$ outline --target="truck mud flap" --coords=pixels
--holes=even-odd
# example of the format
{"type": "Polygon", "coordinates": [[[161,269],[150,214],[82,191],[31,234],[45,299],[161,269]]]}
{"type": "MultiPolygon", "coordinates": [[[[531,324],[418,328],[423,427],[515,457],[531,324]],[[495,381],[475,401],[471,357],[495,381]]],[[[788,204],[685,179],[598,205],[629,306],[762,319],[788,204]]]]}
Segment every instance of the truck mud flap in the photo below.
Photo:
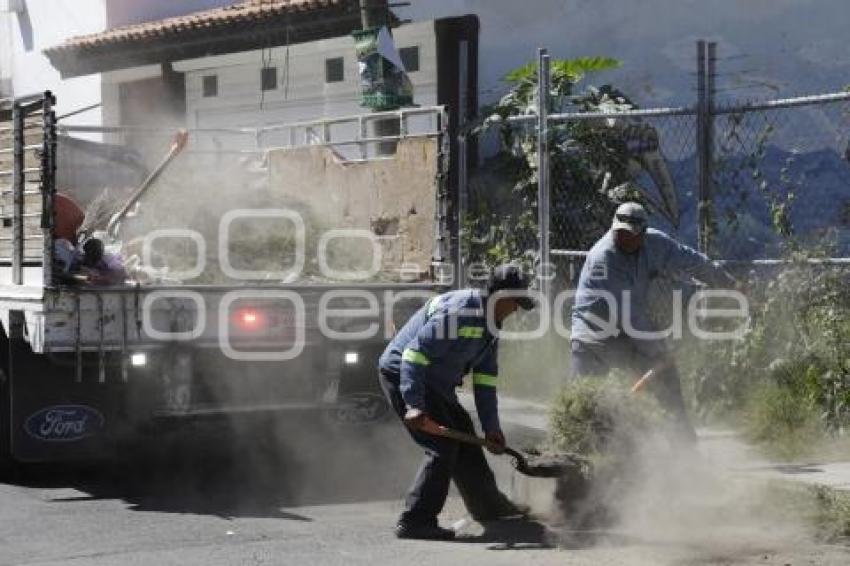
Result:
{"type": "Polygon", "coordinates": [[[12,457],[19,462],[33,462],[90,459],[108,456],[118,416],[116,412],[118,393],[115,386],[92,380],[76,384],[73,371],[51,363],[49,356],[35,355],[24,344],[12,349],[10,375],[11,397],[12,457]]]}

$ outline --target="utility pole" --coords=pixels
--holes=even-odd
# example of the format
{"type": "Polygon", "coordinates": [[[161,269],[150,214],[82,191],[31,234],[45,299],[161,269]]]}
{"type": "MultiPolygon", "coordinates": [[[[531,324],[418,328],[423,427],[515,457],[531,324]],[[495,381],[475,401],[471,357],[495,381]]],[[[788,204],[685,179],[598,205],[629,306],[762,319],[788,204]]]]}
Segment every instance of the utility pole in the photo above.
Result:
{"type": "MultiPolygon", "coordinates": [[[[360,4],[362,30],[386,26],[389,8],[387,0],[359,0],[360,4]]],[[[369,121],[370,126],[367,131],[368,138],[376,138],[398,136],[400,132],[400,119],[389,118],[369,121]]],[[[377,155],[393,155],[396,151],[397,141],[392,141],[375,143],[377,155]]]]}
{"type": "Polygon", "coordinates": [[[363,30],[375,27],[379,27],[386,24],[388,5],[387,0],[360,0],[361,22],[363,30]]]}

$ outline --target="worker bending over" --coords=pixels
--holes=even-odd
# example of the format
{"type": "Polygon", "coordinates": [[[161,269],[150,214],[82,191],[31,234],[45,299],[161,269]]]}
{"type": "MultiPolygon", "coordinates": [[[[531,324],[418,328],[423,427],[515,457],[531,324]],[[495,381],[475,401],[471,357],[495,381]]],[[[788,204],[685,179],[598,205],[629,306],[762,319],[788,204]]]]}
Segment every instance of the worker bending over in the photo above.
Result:
{"type": "Polygon", "coordinates": [[[413,440],[425,450],[425,457],[405,500],[405,508],[394,531],[399,538],[435,539],[446,540],[454,538],[454,531],[439,527],[437,518],[444,505],[453,479],[472,517],[479,521],[493,520],[522,513],[499,489],[481,447],[461,443],[438,435],[441,426],[467,433],[475,433],[473,422],[458,400],[454,389],[462,385],[463,377],[471,372],[476,410],[491,451],[498,453],[504,449],[505,443],[498,416],[496,388],[497,375],[498,329],[506,318],[520,307],[527,310],[534,307],[534,302],[528,295],[528,281],[517,265],[502,265],[493,270],[486,290],[468,289],[449,292],[433,298],[414,314],[387,347],[379,361],[379,380],[386,397],[395,411],[407,426],[413,440]],[[486,324],[489,314],[492,324],[486,324]]]}

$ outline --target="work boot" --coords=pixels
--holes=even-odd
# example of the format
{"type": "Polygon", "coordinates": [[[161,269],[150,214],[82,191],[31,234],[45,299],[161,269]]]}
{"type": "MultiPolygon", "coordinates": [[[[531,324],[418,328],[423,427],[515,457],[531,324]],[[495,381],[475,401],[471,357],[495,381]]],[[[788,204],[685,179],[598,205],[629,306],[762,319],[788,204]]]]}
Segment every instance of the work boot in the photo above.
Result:
{"type": "Polygon", "coordinates": [[[449,541],[455,539],[455,532],[450,529],[441,528],[437,523],[423,523],[415,524],[399,521],[395,528],[395,533],[398,539],[404,539],[432,540],[449,541]]]}
{"type": "Polygon", "coordinates": [[[530,507],[520,504],[513,503],[506,497],[502,497],[494,504],[488,505],[486,509],[472,514],[473,518],[478,522],[495,521],[503,519],[512,518],[527,517],[530,512],[530,507]]]}

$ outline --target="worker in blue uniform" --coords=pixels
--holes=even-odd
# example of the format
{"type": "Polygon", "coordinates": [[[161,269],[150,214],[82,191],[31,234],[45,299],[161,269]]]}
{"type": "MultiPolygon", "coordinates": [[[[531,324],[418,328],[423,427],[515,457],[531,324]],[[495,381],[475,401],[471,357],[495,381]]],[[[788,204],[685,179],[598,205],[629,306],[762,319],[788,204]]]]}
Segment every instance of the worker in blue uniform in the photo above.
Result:
{"type": "Polygon", "coordinates": [[[460,405],[455,390],[471,372],[476,410],[490,450],[496,454],[504,449],[505,441],[499,420],[496,389],[498,370],[498,330],[505,319],[519,308],[532,309],[535,304],[528,291],[528,279],[517,265],[507,264],[493,269],[486,290],[470,289],[456,290],[434,297],[415,313],[389,344],[379,361],[379,381],[388,401],[407,427],[414,441],[425,450],[425,458],[406,497],[404,510],[396,526],[396,535],[401,538],[449,540],[454,537],[454,531],[439,527],[437,518],[443,507],[453,480],[473,518],[482,522],[520,514],[521,510],[499,491],[493,474],[480,447],[461,443],[439,436],[440,425],[467,433],[476,433],[470,414],[460,405]]]}

